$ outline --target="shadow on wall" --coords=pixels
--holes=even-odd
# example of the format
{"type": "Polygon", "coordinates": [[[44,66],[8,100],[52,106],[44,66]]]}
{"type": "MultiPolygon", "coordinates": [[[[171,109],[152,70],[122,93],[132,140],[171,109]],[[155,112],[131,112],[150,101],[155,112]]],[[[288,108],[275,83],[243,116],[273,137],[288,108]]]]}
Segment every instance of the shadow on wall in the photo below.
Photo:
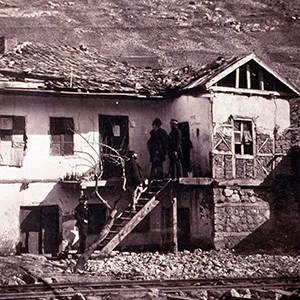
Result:
{"type": "Polygon", "coordinates": [[[299,183],[300,175],[300,148],[292,148],[284,158],[277,165],[273,172],[269,174],[268,178],[259,187],[255,189],[255,193],[270,204],[270,219],[263,224],[233,248],[238,252],[254,252],[289,253],[298,252],[300,249],[300,187],[299,183]],[[272,196],[265,200],[265,193],[266,187],[270,183],[272,184],[267,188],[272,196]],[[291,175],[284,175],[288,169],[291,171],[291,175]],[[275,171],[276,179],[272,179],[275,171]]]}

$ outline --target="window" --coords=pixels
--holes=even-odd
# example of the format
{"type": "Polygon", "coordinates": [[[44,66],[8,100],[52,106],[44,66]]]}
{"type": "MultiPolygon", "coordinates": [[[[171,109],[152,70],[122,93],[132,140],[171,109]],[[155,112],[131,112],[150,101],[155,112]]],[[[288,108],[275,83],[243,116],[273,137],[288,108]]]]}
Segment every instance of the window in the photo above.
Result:
{"type": "Polygon", "coordinates": [[[235,154],[246,155],[253,155],[253,147],[252,126],[252,122],[250,121],[235,120],[234,123],[234,138],[235,154]]]}
{"type": "Polygon", "coordinates": [[[0,165],[4,165],[20,167],[23,165],[23,160],[25,152],[26,146],[26,142],[27,138],[25,132],[25,117],[21,116],[0,116],[0,165]]]}
{"type": "Polygon", "coordinates": [[[74,142],[73,144],[74,127],[73,118],[62,118],[50,117],[50,125],[51,145],[50,147],[51,151],[51,155],[61,156],[68,155],[73,155],[74,153],[74,142]]]}

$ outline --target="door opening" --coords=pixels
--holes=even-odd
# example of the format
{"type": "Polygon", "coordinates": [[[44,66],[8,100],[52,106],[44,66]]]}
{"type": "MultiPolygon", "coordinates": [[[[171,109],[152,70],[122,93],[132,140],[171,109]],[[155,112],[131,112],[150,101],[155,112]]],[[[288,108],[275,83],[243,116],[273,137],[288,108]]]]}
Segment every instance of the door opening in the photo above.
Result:
{"type": "Polygon", "coordinates": [[[21,206],[20,211],[20,225],[21,235],[20,248],[20,252],[24,253],[41,254],[50,254],[54,255],[58,253],[61,241],[60,218],[60,213],[58,205],[54,205],[50,206],[21,206]]]}
{"type": "Polygon", "coordinates": [[[190,223],[189,212],[189,208],[178,208],[177,212],[177,216],[178,236],[178,249],[179,251],[186,250],[190,250],[191,246],[190,231],[190,223]]]}
{"type": "MultiPolygon", "coordinates": [[[[118,151],[120,155],[126,155],[128,151],[129,139],[128,120],[128,116],[119,116],[103,115],[99,115],[99,126],[100,142],[118,151]]],[[[121,168],[117,168],[108,160],[104,160],[104,172],[102,177],[105,178],[118,177],[122,175],[122,172],[121,168]]],[[[110,148],[101,146],[101,152],[105,154],[109,154],[114,152],[110,148]]]]}
{"type": "Polygon", "coordinates": [[[190,154],[190,150],[193,148],[192,143],[190,139],[189,128],[189,123],[187,122],[183,122],[178,124],[178,128],[179,128],[182,134],[182,145],[181,143],[182,151],[182,158],[181,163],[182,161],[183,175],[185,177],[187,177],[189,172],[191,171],[190,154]]]}

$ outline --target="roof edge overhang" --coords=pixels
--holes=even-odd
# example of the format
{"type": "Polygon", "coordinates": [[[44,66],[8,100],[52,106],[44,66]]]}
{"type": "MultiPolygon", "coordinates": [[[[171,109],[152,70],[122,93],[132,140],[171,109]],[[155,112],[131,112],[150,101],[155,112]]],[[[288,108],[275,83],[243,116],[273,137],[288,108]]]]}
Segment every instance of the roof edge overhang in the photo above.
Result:
{"type": "Polygon", "coordinates": [[[210,87],[211,87],[217,82],[222,79],[241,66],[247,63],[252,60],[253,60],[267,71],[270,73],[279,80],[285,85],[294,93],[298,96],[300,96],[300,90],[287,81],[286,79],[277,72],[267,65],[259,58],[253,53],[250,54],[226,66],[226,68],[210,79],[208,79],[201,83],[204,79],[200,78],[183,89],[188,90],[190,90],[195,88],[199,86],[200,85],[204,86],[208,91],[210,87]]]}
{"type": "Polygon", "coordinates": [[[119,100],[161,100],[165,98],[159,95],[155,95],[151,96],[134,93],[129,93],[107,92],[90,92],[68,91],[62,91],[38,89],[33,89],[11,88],[0,88],[0,94],[21,95],[43,96],[44,97],[69,97],[74,98],[78,97],[91,98],[103,98],[110,99],[123,98],[119,100]]]}

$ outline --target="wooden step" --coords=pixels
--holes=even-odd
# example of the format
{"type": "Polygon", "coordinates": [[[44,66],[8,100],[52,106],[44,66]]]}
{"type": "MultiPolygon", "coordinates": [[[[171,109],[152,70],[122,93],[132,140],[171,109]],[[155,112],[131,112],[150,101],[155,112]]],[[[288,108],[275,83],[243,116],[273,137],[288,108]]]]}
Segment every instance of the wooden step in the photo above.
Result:
{"type": "Polygon", "coordinates": [[[100,253],[102,255],[106,255],[116,247],[135,227],[138,224],[157,206],[159,202],[156,198],[156,196],[163,188],[167,186],[170,181],[162,181],[158,183],[156,182],[149,184],[148,188],[143,192],[136,205],[137,212],[132,212],[129,205],[124,212],[119,215],[112,227],[113,228],[117,228],[117,230],[112,230],[104,240],[98,247],[102,247],[100,253]]]}
{"type": "Polygon", "coordinates": [[[129,217],[119,217],[119,220],[131,220],[131,218],[129,217]]]}

